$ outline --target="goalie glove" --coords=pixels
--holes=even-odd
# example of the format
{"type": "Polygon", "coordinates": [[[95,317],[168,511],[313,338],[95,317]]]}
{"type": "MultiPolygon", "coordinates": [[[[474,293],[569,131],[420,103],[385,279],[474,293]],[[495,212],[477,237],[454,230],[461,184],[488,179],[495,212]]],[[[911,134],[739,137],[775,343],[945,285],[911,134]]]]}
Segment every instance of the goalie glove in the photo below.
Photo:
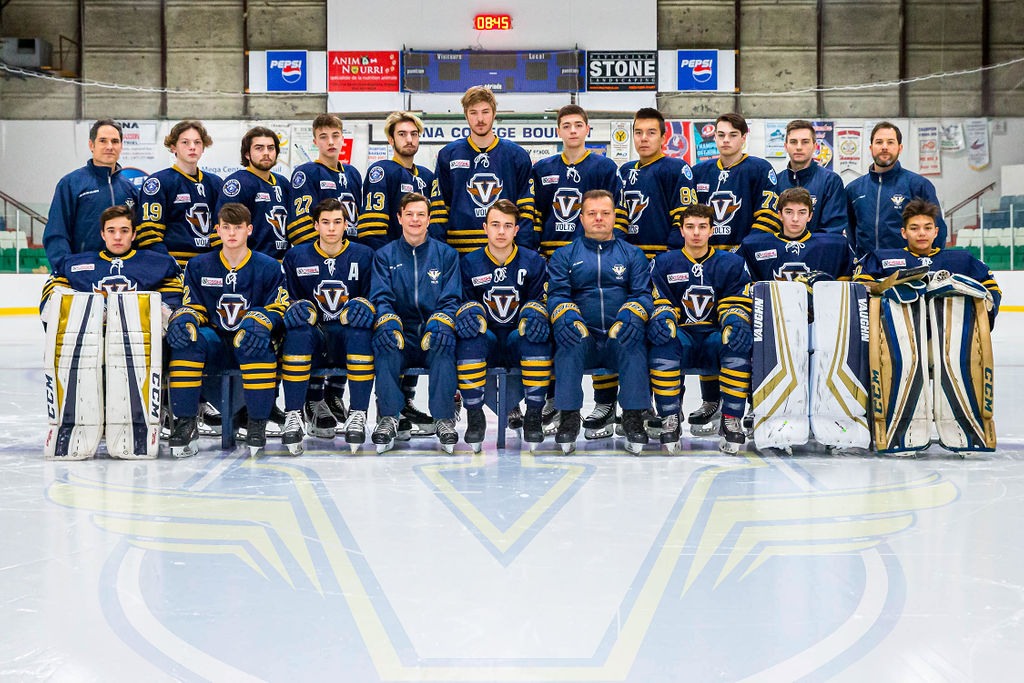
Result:
{"type": "Polygon", "coordinates": [[[285,312],[283,319],[284,324],[287,329],[296,329],[315,325],[318,317],[316,308],[312,302],[304,299],[300,299],[293,302],[285,312]]]}
{"type": "Polygon", "coordinates": [[[720,320],[722,328],[722,342],[734,352],[740,355],[748,355],[752,348],[753,336],[747,312],[740,308],[734,307],[726,310],[722,315],[720,320]]]}
{"type": "Polygon", "coordinates": [[[370,301],[362,297],[356,297],[348,300],[341,312],[340,317],[340,321],[342,325],[347,325],[354,328],[367,329],[371,328],[374,324],[376,313],[375,308],[370,301]]]}
{"type": "Polygon", "coordinates": [[[986,300],[986,310],[991,311],[994,305],[992,293],[979,282],[969,276],[958,274],[952,274],[946,270],[940,270],[933,274],[927,288],[926,294],[929,298],[955,296],[959,295],[986,300]]]}
{"type": "Polygon", "coordinates": [[[250,310],[242,320],[233,341],[235,347],[247,355],[252,356],[261,354],[269,348],[273,327],[273,322],[265,313],[259,310],[250,310]]]}
{"type": "Polygon", "coordinates": [[[520,336],[534,343],[542,343],[548,340],[550,333],[550,325],[546,308],[540,303],[536,301],[527,302],[521,311],[518,329],[520,336]]]}
{"type": "Polygon", "coordinates": [[[184,307],[177,310],[169,317],[166,339],[170,347],[177,350],[182,350],[198,340],[198,330],[201,325],[200,319],[194,310],[184,307]]]}
{"type": "Polygon", "coordinates": [[[435,313],[427,321],[421,341],[421,348],[424,352],[432,349],[437,353],[443,354],[454,350],[455,342],[455,324],[451,317],[443,313],[435,313]]]}
{"type": "Polygon", "coordinates": [[[913,268],[897,270],[881,280],[865,282],[863,283],[869,293],[880,296],[884,295],[885,290],[895,287],[902,284],[920,281],[926,281],[928,274],[928,266],[919,266],[913,268]]]}
{"type": "Polygon", "coordinates": [[[552,321],[556,343],[570,347],[577,345],[590,335],[579,308],[575,303],[564,303],[559,305],[553,310],[552,321]]]}
{"type": "Polygon", "coordinates": [[[677,329],[678,317],[673,307],[666,305],[661,305],[656,308],[647,326],[647,336],[650,342],[655,345],[659,345],[667,343],[672,339],[676,338],[677,334],[677,329]]]}
{"type": "Polygon", "coordinates": [[[470,339],[486,332],[487,330],[486,310],[482,304],[476,301],[464,303],[457,311],[455,322],[455,330],[459,338],[466,339],[470,339]]]}
{"type": "Polygon", "coordinates": [[[380,354],[396,350],[400,351],[404,349],[403,326],[399,317],[391,312],[380,317],[375,324],[371,344],[375,353],[380,354]]]}
{"type": "Polygon", "coordinates": [[[640,303],[628,301],[620,307],[615,321],[609,330],[608,337],[617,340],[621,346],[633,346],[642,342],[644,338],[645,326],[648,320],[648,313],[640,303]]]}
{"type": "Polygon", "coordinates": [[[824,281],[834,281],[834,277],[828,273],[817,270],[813,270],[805,273],[800,273],[794,276],[793,281],[804,284],[810,294],[815,284],[824,281]]]}

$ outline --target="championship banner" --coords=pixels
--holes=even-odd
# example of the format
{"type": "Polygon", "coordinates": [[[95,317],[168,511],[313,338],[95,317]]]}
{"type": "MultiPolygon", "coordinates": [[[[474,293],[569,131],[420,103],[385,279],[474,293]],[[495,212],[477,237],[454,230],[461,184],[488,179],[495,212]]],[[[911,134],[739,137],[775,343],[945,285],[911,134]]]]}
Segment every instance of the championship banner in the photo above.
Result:
{"type": "Polygon", "coordinates": [[[665,141],[662,148],[663,153],[668,156],[680,159],[692,166],[694,162],[693,156],[693,129],[690,121],[665,121],[665,141]]]}
{"type": "Polygon", "coordinates": [[[941,126],[941,151],[948,152],[958,152],[965,149],[964,132],[961,123],[957,122],[950,124],[941,126]]]}
{"type": "Polygon", "coordinates": [[[860,172],[862,149],[862,134],[859,129],[843,128],[836,131],[837,167],[836,171],[841,174],[847,171],[860,172]]]}
{"type": "Polygon", "coordinates": [[[328,92],[399,92],[399,51],[329,51],[328,56],[328,92]]]}
{"type": "Polygon", "coordinates": [[[941,175],[941,160],[939,147],[940,131],[939,124],[932,122],[916,124],[917,130],[919,165],[919,174],[924,175],[941,175]]]}
{"type": "Polygon", "coordinates": [[[823,168],[831,169],[834,155],[834,130],[835,126],[833,121],[814,121],[813,124],[815,132],[816,142],[814,160],[823,168]]]}
{"type": "Polygon", "coordinates": [[[968,159],[969,167],[974,170],[980,170],[990,165],[988,130],[988,119],[980,119],[968,119],[964,121],[964,127],[965,139],[968,150],[968,159]]]}
{"type": "Polygon", "coordinates": [[[610,139],[608,156],[619,164],[629,160],[630,152],[630,141],[631,137],[629,121],[613,121],[610,125],[610,139]]]}
{"type": "Polygon", "coordinates": [[[586,90],[591,91],[657,91],[658,67],[656,51],[586,51],[586,90]]]}
{"type": "Polygon", "coordinates": [[[715,142],[715,121],[695,121],[692,125],[695,163],[696,162],[717,158],[719,154],[715,142]]]}
{"type": "Polygon", "coordinates": [[[785,131],[788,121],[770,120],[765,122],[765,145],[764,158],[786,158],[785,143],[785,131]]]}

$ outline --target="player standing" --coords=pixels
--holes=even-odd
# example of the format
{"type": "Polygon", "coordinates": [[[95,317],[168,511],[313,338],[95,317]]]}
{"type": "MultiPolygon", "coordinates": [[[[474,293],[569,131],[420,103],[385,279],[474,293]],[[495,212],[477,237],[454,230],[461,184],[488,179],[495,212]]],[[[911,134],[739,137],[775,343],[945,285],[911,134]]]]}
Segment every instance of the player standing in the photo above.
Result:
{"type": "Polygon", "coordinates": [[[816,137],[813,125],[810,121],[797,119],[787,123],[784,143],[789,159],[787,167],[778,178],[778,191],[781,192],[792,187],[805,187],[812,197],[813,211],[808,228],[811,232],[827,232],[843,234],[847,226],[846,193],[842,180],[836,173],[819,165],[815,159],[816,137]]]}

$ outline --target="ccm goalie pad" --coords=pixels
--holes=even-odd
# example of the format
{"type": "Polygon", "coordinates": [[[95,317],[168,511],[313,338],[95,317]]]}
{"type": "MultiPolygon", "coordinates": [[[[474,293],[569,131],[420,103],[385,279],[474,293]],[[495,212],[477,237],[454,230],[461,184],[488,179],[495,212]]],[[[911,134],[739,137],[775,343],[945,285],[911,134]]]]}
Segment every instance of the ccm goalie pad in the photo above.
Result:
{"type": "Polygon", "coordinates": [[[162,319],[160,294],[151,292],[122,292],[109,294],[107,301],[106,352],[106,445],[111,457],[130,459],[149,459],[158,457],[159,443],[162,373],[162,319]]]}
{"type": "Polygon", "coordinates": [[[753,322],[752,371],[754,443],[756,448],[782,448],[807,443],[809,431],[808,406],[808,321],[806,287],[799,282],[755,282],[752,291],[754,316],[753,322]]]}
{"type": "Polygon", "coordinates": [[[933,367],[933,393],[934,417],[940,443],[944,448],[954,451],[993,451],[997,445],[993,414],[993,383],[994,371],[988,312],[991,305],[991,295],[978,283],[977,294],[949,281],[955,277],[944,271],[938,271],[928,286],[928,305],[931,330],[931,355],[933,367]]]}
{"type": "Polygon", "coordinates": [[[44,352],[44,378],[49,426],[44,445],[44,458],[60,460],[82,460],[94,457],[103,433],[103,346],[104,296],[97,294],[53,291],[44,310],[46,337],[44,352]]]}
{"type": "Polygon", "coordinates": [[[871,435],[867,418],[869,371],[869,344],[868,293],[862,284],[838,281],[815,283],[813,290],[813,305],[816,320],[813,326],[811,377],[811,427],[816,441],[823,445],[838,448],[870,448],[871,435]]]}

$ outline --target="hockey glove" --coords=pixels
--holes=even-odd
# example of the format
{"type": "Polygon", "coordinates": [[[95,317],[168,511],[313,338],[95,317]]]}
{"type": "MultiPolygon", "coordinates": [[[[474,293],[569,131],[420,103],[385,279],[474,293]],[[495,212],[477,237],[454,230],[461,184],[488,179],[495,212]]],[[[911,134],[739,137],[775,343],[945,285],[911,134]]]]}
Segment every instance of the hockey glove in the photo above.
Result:
{"type": "Polygon", "coordinates": [[[558,304],[553,313],[552,320],[555,340],[557,344],[571,347],[578,344],[590,334],[588,330],[577,305],[573,303],[558,304]]]}
{"type": "Polygon", "coordinates": [[[381,316],[375,323],[373,336],[371,342],[375,354],[383,354],[387,352],[396,350],[401,351],[404,347],[403,327],[400,318],[392,313],[381,316]]]}
{"type": "Polygon", "coordinates": [[[348,300],[341,312],[340,317],[340,321],[342,325],[347,325],[354,328],[368,329],[373,326],[376,315],[375,306],[368,300],[361,297],[356,297],[348,300]]]}
{"type": "Polygon", "coordinates": [[[433,350],[437,353],[444,354],[453,351],[455,346],[455,324],[451,317],[443,313],[435,313],[428,319],[421,342],[421,348],[425,351],[433,350]]]}
{"type": "Polygon", "coordinates": [[[201,324],[198,316],[195,311],[189,308],[180,308],[170,316],[166,337],[168,343],[173,349],[182,350],[198,340],[198,330],[201,324]]]}
{"type": "Polygon", "coordinates": [[[304,299],[300,299],[293,302],[285,312],[283,319],[284,324],[287,329],[296,329],[305,327],[315,325],[318,317],[315,305],[309,301],[304,299]]]}
{"type": "Polygon", "coordinates": [[[896,284],[888,288],[884,289],[881,293],[883,297],[898,304],[909,304],[917,301],[920,296],[924,295],[927,289],[927,281],[921,279],[896,284]]]}
{"type": "Polygon", "coordinates": [[[673,307],[667,305],[657,306],[647,326],[647,336],[650,342],[655,345],[659,345],[667,343],[677,335],[677,316],[673,307]]]}
{"type": "Polygon", "coordinates": [[[247,355],[252,356],[261,354],[269,348],[273,328],[273,323],[269,317],[261,311],[255,310],[250,310],[241,321],[233,342],[235,347],[247,355]]]}
{"type": "Polygon", "coordinates": [[[721,315],[722,337],[723,344],[737,354],[745,356],[751,352],[753,337],[749,320],[749,315],[743,308],[733,307],[728,309],[721,315]]]}
{"type": "Polygon", "coordinates": [[[518,330],[521,337],[525,337],[529,342],[542,343],[548,340],[550,333],[550,325],[546,309],[540,302],[530,301],[521,310],[518,330]]]}
{"type": "Polygon", "coordinates": [[[617,339],[621,346],[633,346],[643,342],[646,323],[649,317],[647,312],[642,305],[636,302],[628,301],[620,308],[615,321],[609,330],[609,338],[617,339]]]}
{"type": "Polygon", "coordinates": [[[816,283],[824,281],[833,281],[834,279],[830,274],[823,271],[812,270],[805,273],[800,273],[794,276],[793,280],[804,284],[807,289],[809,294],[813,292],[813,287],[816,283]]]}
{"type": "Polygon", "coordinates": [[[878,281],[863,283],[867,289],[872,294],[882,296],[886,290],[901,284],[926,280],[928,273],[928,266],[917,266],[919,267],[898,270],[878,281]]]}
{"type": "Polygon", "coordinates": [[[929,298],[954,296],[959,295],[986,300],[986,310],[993,310],[993,294],[978,281],[966,275],[952,274],[944,269],[933,274],[926,293],[929,298]]]}
{"type": "Polygon", "coordinates": [[[466,339],[470,339],[486,332],[487,328],[486,310],[482,304],[476,301],[472,301],[464,304],[458,309],[455,322],[455,329],[459,338],[466,339]]]}

